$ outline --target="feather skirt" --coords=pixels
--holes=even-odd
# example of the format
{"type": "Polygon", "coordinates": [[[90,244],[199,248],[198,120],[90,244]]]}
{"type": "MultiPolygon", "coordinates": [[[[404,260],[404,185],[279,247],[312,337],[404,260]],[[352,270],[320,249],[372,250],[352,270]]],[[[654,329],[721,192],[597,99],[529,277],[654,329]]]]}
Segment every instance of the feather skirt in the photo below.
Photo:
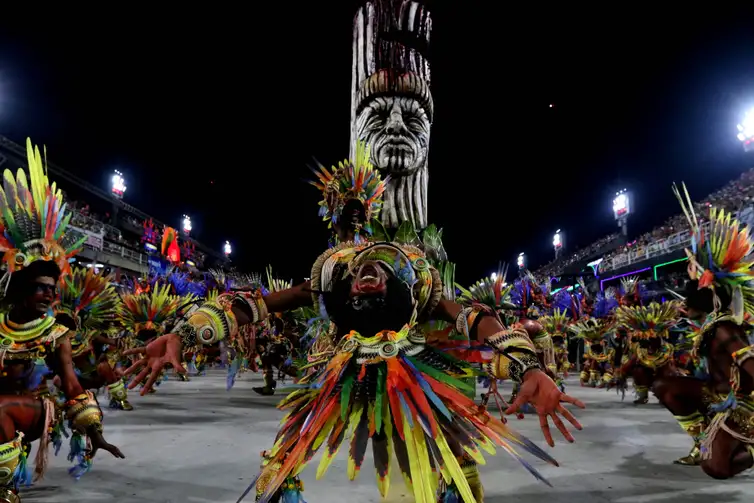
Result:
{"type": "Polygon", "coordinates": [[[310,376],[279,404],[279,408],[288,411],[273,447],[268,453],[269,457],[256,480],[268,481],[257,498],[261,503],[272,500],[288,477],[298,476],[319,449],[324,451],[316,472],[317,479],[323,477],[343,443],[348,445],[348,476],[353,481],[361,470],[367,448],[371,445],[378,488],[383,497],[387,495],[390,482],[391,460],[394,456],[407,486],[418,503],[435,503],[440,476],[447,485],[453,483],[465,502],[476,502],[458,460],[465,456],[480,464],[485,462],[482,451],[492,454],[500,447],[517,459],[538,479],[544,480],[531,465],[518,454],[517,449],[522,449],[554,465],[556,461],[526,438],[516,433],[464,394],[469,386],[462,380],[477,373],[466,363],[424,344],[414,336],[411,342],[405,339],[402,345],[383,341],[382,345],[362,344],[353,339],[348,340],[320,372],[310,376]]]}

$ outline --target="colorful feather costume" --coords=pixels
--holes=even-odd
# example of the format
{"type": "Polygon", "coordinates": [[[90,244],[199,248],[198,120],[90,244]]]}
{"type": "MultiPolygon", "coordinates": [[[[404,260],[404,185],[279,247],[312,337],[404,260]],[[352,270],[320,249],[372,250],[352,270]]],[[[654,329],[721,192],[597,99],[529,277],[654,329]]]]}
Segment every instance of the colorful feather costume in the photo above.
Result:
{"type": "Polygon", "coordinates": [[[356,147],[355,159],[340,162],[337,168],[333,166],[328,170],[325,166],[318,164],[317,169],[312,169],[318,180],[309,182],[323,193],[323,198],[319,204],[320,208],[319,214],[325,221],[329,221],[329,228],[338,223],[346,204],[351,200],[359,201],[363,206],[365,214],[363,226],[356,229],[356,243],[365,238],[358,231],[362,230],[368,235],[372,234],[371,222],[378,216],[382,206],[382,196],[389,178],[382,179],[379,173],[370,162],[370,148],[363,142],[359,142],[356,147]]]}
{"type": "Polygon", "coordinates": [[[69,315],[76,324],[77,328],[75,337],[71,339],[74,357],[90,349],[90,340],[95,333],[107,330],[109,326],[118,320],[118,314],[121,308],[121,300],[111,282],[112,276],[97,273],[92,269],[75,268],[70,276],[63,279],[58,298],[53,308],[57,317],[61,313],[69,315]]]}
{"type": "Polygon", "coordinates": [[[120,312],[120,319],[126,329],[136,336],[143,330],[154,330],[160,335],[163,331],[165,322],[175,315],[178,309],[183,303],[183,299],[170,293],[171,289],[169,285],[156,285],[149,293],[133,294],[127,294],[122,296],[123,303],[120,312]]]}
{"type": "Polygon", "coordinates": [[[68,228],[71,214],[66,212],[66,205],[63,201],[61,190],[57,188],[55,183],[50,184],[46,174],[46,167],[38,147],[32,145],[31,140],[27,138],[28,179],[24,169],[19,169],[15,175],[9,170],[5,170],[3,176],[3,185],[0,189],[0,250],[3,254],[3,261],[8,269],[0,281],[0,285],[7,286],[11,274],[22,269],[37,260],[54,261],[64,276],[70,272],[70,259],[78,253],[87,237],[68,228]]]}
{"type": "Polygon", "coordinates": [[[669,331],[679,323],[679,303],[675,301],[661,303],[653,302],[646,306],[621,306],[615,312],[616,324],[629,332],[629,341],[645,340],[659,337],[664,340],[668,339],[669,331]]]}
{"type": "MultiPolygon", "coordinates": [[[[318,479],[323,476],[342,444],[349,441],[348,475],[353,481],[360,471],[370,439],[379,490],[383,496],[387,495],[390,481],[391,459],[394,454],[406,483],[418,503],[435,503],[440,474],[442,482],[453,485],[466,503],[476,502],[459,461],[464,455],[483,464],[482,449],[492,454],[497,446],[511,454],[539,478],[538,474],[516,451],[521,448],[553,464],[554,460],[530,441],[514,432],[462,393],[469,386],[461,380],[477,374],[468,364],[428,345],[420,327],[413,320],[398,332],[384,331],[368,337],[352,331],[337,341],[335,354],[324,362],[319,372],[306,377],[279,407],[288,411],[273,448],[266,453],[262,471],[246,492],[257,488],[258,502],[271,502],[283,487],[295,487],[295,479],[321,446],[327,447],[317,470],[318,479]]],[[[438,272],[431,268],[419,248],[391,243],[356,245],[346,243],[331,249],[317,260],[312,271],[312,290],[328,292],[334,278],[340,278],[344,271],[355,271],[363,261],[378,261],[394,270],[397,277],[412,287],[416,308],[414,319],[433,310],[439,301],[442,289],[438,272]]]]}

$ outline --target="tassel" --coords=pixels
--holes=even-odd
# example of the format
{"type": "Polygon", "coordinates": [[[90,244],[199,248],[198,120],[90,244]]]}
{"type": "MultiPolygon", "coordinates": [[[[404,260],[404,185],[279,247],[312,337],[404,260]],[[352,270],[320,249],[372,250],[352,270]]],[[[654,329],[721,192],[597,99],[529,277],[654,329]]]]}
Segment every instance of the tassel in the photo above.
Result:
{"type": "Polygon", "coordinates": [[[87,454],[88,451],[87,446],[88,442],[85,436],[78,432],[74,432],[71,438],[70,445],[70,451],[68,456],[68,460],[75,463],[73,467],[69,468],[68,472],[75,480],[79,480],[84,475],[90,471],[92,466],[92,460],[87,454]]]}

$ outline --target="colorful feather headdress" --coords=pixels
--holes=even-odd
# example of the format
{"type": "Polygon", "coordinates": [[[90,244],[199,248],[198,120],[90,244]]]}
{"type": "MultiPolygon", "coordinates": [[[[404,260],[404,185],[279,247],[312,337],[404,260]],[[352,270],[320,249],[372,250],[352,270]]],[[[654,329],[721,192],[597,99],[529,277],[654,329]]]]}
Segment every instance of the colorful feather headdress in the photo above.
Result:
{"type": "Polygon", "coordinates": [[[70,275],[63,279],[58,298],[53,307],[56,314],[61,313],[67,314],[75,321],[78,328],[83,331],[92,330],[103,330],[118,319],[121,301],[112,282],[112,276],[94,272],[93,269],[76,268],[70,275]]]}
{"type": "Polygon", "coordinates": [[[379,215],[382,207],[382,196],[389,178],[382,179],[379,173],[370,162],[370,148],[363,142],[358,142],[356,149],[355,159],[340,162],[337,168],[334,166],[329,169],[319,163],[316,169],[312,169],[318,180],[309,182],[322,192],[323,198],[319,204],[320,208],[319,213],[325,221],[329,221],[329,227],[338,222],[344,208],[349,200],[357,200],[362,204],[365,212],[364,230],[371,235],[370,221],[379,215]]]}
{"type": "Polygon", "coordinates": [[[26,172],[20,168],[15,175],[9,170],[5,170],[3,177],[3,185],[0,189],[0,252],[3,252],[3,261],[7,270],[0,283],[7,285],[11,274],[22,269],[35,261],[42,260],[55,262],[64,276],[70,272],[70,259],[78,253],[86,240],[86,236],[68,229],[71,214],[67,212],[61,191],[54,182],[50,184],[46,174],[46,165],[37,146],[32,146],[31,140],[27,138],[28,179],[26,172]]]}
{"type": "Polygon", "coordinates": [[[481,304],[489,307],[494,310],[509,309],[515,309],[517,306],[510,301],[511,292],[514,285],[506,283],[507,273],[507,265],[503,266],[501,265],[496,273],[485,279],[478,281],[468,289],[467,289],[456,282],[455,287],[461,292],[457,297],[457,301],[465,305],[481,304]]]}
{"type": "Polygon", "coordinates": [[[163,323],[176,314],[177,310],[183,302],[182,298],[171,294],[170,285],[155,285],[151,292],[138,294],[127,294],[122,297],[123,303],[120,312],[120,317],[123,324],[131,333],[136,334],[143,330],[155,330],[159,333],[163,328],[163,323]]]}
{"type": "Polygon", "coordinates": [[[632,339],[642,339],[646,340],[658,337],[664,338],[668,336],[668,331],[678,323],[679,319],[679,301],[671,301],[662,303],[653,302],[646,306],[625,306],[619,307],[616,311],[616,323],[620,326],[628,330],[632,339]]]}
{"type": "Polygon", "coordinates": [[[292,287],[292,280],[282,280],[274,277],[271,265],[268,265],[266,270],[267,282],[267,289],[270,293],[275,292],[279,292],[287,289],[292,287]]]}
{"type": "Polygon", "coordinates": [[[612,328],[612,324],[601,319],[595,318],[590,318],[574,324],[569,327],[569,331],[577,338],[584,339],[592,343],[603,341],[612,328]]]}
{"type": "Polygon", "coordinates": [[[543,327],[544,331],[553,337],[565,337],[568,329],[568,325],[569,321],[568,312],[559,308],[555,308],[552,314],[541,317],[539,320],[543,327]]]}
{"type": "Polygon", "coordinates": [[[699,281],[699,288],[711,288],[714,292],[720,288],[724,288],[731,294],[732,306],[721,306],[719,297],[715,294],[716,310],[724,311],[730,308],[736,319],[742,322],[745,314],[754,315],[754,275],[752,271],[753,262],[749,257],[752,251],[752,243],[748,228],[740,228],[739,222],[722,209],[710,208],[709,229],[706,233],[696,216],[692,202],[684,183],[682,185],[683,193],[674,183],[673,190],[680,203],[691,229],[691,248],[685,249],[689,260],[688,272],[691,279],[699,281]]]}

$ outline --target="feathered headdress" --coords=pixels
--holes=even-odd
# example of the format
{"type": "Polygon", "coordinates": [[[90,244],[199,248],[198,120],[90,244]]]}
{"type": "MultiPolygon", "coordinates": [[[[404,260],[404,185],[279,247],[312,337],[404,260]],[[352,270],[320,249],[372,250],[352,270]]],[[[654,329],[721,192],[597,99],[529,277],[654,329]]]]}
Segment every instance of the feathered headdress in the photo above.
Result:
{"type": "Polygon", "coordinates": [[[634,300],[635,303],[641,303],[647,294],[646,285],[640,281],[639,276],[628,276],[630,277],[625,277],[620,280],[620,286],[616,292],[616,298],[622,306],[629,298],[634,300]]]}
{"type": "MultiPolygon", "coordinates": [[[[689,260],[688,272],[691,279],[699,281],[699,288],[710,288],[714,291],[720,288],[726,289],[730,294],[732,301],[730,308],[737,320],[742,321],[745,314],[754,315],[754,275],[751,270],[754,263],[746,258],[752,253],[752,243],[748,228],[740,228],[739,222],[722,209],[710,208],[709,229],[706,234],[694,211],[694,207],[685,185],[682,185],[683,193],[674,183],[673,190],[680,203],[691,229],[691,248],[685,249],[689,260]]],[[[715,293],[716,310],[727,310],[729,306],[721,306],[719,298],[715,293]]]]}
{"type": "Polygon", "coordinates": [[[278,292],[292,287],[292,281],[290,280],[287,281],[275,278],[273,274],[271,265],[268,265],[266,270],[267,280],[267,288],[269,292],[278,292]]]}
{"type": "Polygon", "coordinates": [[[61,313],[67,314],[75,321],[78,328],[83,331],[90,330],[104,330],[113,322],[117,320],[121,301],[112,283],[112,276],[97,273],[92,269],[77,268],[67,277],[62,282],[58,298],[53,307],[56,314],[61,313]]]}
{"type": "Polygon", "coordinates": [[[318,163],[317,169],[311,168],[318,180],[309,182],[322,192],[323,198],[319,204],[320,208],[319,213],[325,221],[329,221],[330,227],[339,220],[346,203],[350,200],[357,200],[362,204],[365,212],[364,230],[371,235],[370,221],[379,215],[382,205],[382,196],[389,178],[382,179],[379,173],[370,162],[370,148],[363,142],[359,142],[356,147],[355,159],[340,162],[337,168],[333,166],[330,170],[318,163]]]}
{"type": "Polygon", "coordinates": [[[567,334],[568,326],[569,321],[567,311],[555,308],[552,314],[541,317],[539,320],[543,327],[544,331],[552,337],[560,337],[564,338],[567,334]]]}
{"type": "Polygon", "coordinates": [[[632,339],[650,339],[658,337],[666,338],[669,330],[679,322],[679,303],[675,301],[661,303],[653,302],[646,306],[625,306],[619,307],[616,311],[616,323],[628,331],[632,339]]]}
{"type": "Polygon", "coordinates": [[[63,276],[70,272],[69,260],[80,251],[86,239],[82,234],[68,229],[71,214],[67,213],[61,190],[57,188],[55,183],[50,184],[46,174],[46,167],[38,147],[32,145],[31,140],[27,138],[28,179],[25,170],[19,169],[15,175],[9,170],[5,170],[3,177],[3,185],[0,189],[0,246],[6,271],[0,283],[7,285],[11,274],[38,260],[52,261],[56,263],[63,276]]]}
{"type": "Polygon", "coordinates": [[[178,233],[173,227],[164,227],[161,249],[162,255],[168,258],[171,262],[176,263],[180,262],[180,249],[178,243],[178,233]]]}
{"type": "Polygon", "coordinates": [[[591,343],[603,341],[612,328],[612,325],[608,322],[604,320],[595,318],[590,318],[574,324],[569,327],[569,331],[577,338],[585,339],[591,343]]]}
{"type": "Polygon", "coordinates": [[[513,285],[506,284],[507,270],[507,265],[505,266],[500,266],[498,272],[491,276],[482,280],[478,281],[468,289],[463,287],[456,282],[455,286],[461,292],[457,297],[457,301],[465,305],[482,304],[487,306],[494,310],[507,309],[515,309],[517,306],[510,301],[510,296],[513,285]]]}
{"type": "Polygon", "coordinates": [[[123,302],[120,312],[120,317],[123,324],[131,333],[136,334],[143,330],[154,330],[158,332],[162,331],[164,322],[175,315],[182,302],[182,298],[171,294],[169,285],[156,285],[149,293],[135,294],[127,294],[122,297],[123,302]]]}

